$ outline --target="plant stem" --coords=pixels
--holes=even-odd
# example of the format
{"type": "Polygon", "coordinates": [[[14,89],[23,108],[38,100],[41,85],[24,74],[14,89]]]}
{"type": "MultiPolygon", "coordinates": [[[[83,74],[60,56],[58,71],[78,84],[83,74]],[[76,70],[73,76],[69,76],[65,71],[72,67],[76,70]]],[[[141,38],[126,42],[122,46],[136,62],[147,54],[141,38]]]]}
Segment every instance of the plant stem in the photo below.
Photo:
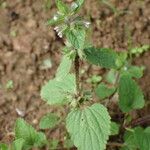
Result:
{"type": "Polygon", "coordinates": [[[79,60],[79,56],[77,52],[75,57],[74,64],[74,69],[75,73],[76,87],[77,95],[80,95],[80,89],[79,85],[80,81],[79,80],[79,69],[80,65],[79,60]]]}

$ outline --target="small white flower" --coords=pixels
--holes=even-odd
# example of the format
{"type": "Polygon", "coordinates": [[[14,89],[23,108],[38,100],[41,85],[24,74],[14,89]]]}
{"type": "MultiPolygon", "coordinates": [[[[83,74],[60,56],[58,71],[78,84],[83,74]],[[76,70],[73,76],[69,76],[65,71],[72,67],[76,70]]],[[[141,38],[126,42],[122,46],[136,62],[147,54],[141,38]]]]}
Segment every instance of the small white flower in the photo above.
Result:
{"type": "Polygon", "coordinates": [[[57,26],[53,29],[57,32],[59,32],[59,30],[60,30],[58,26],[57,26]]]}
{"type": "Polygon", "coordinates": [[[84,21],[84,24],[86,28],[89,28],[90,22],[84,21]]]}
{"type": "Polygon", "coordinates": [[[57,15],[54,15],[53,19],[56,21],[58,19],[57,15]]]}
{"type": "Polygon", "coordinates": [[[63,35],[61,31],[59,33],[58,31],[58,35],[61,39],[63,35]]]}

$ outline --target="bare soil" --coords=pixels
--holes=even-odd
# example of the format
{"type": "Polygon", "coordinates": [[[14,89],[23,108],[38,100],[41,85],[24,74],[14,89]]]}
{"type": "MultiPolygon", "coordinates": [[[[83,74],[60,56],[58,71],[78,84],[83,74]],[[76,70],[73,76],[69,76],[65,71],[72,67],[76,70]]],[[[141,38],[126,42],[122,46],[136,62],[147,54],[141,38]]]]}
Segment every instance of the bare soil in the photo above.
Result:
{"type": "MultiPolygon", "coordinates": [[[[40,90],[42,85],[49,79],[53,77],[61,57],[61,48],[63,44],[63,40],[56,35],[52,27],[49,27],[45,25],[46,20],[52,16],[56,10],[54,2],[51,2],[51,8],[48,10],[45,9],[43,0],[34,1],[30,0],[23,1],[19,0],[0,0],[4,4],[0,6],[0,85],[2,86],[0,89],[0,142],[11,143],[14,136],[13,132],[15,121],[20,115],[19,111],[29,123],[38,128],[38,124],[41,117],[48,112],[56,111],[60,115],[65,115],[65,110],[61,107],[58,112],[56,107],[49,106],[42,101],[40,97],[40,90]],[[49,69],[43,69],[42,67],[44,59],[50,59],[52,64],[49,69]],[[6,85],[9,80],[12,80],[14,84],[13,89],[6,89],[6,85]]],[[[108,47],[117,50],[124,50],[128,48],[128,44],[127,29],[131,32],[133,46],[138,46],[146,44],[150,44],[150,0],[110,0],[113,5],[119,10],[125,11],[121,15],[117,16],[106,5],[99,3],[99,0],[86,0],[85,6],[81,13],[91,20],[92,28],[91,40],[93,41],[95,46],[104,47],[108,47]]],[[[147,101],[147,106],[142,110],[137,113],[135,111],[135,118],[150,115],[150,51],[135,59],[133,63],[146,66],[145,74],[139,83],[143,90],[147,101]]],[[[62,141],[64,136],[63,127],[57,128],[47,132],[49,138],[56,138],[62,141]]],[[[68,3],[72,0],[66,0],[68,3]]],[[[148,122],[144,124],[145,126],[148,122]]]]}

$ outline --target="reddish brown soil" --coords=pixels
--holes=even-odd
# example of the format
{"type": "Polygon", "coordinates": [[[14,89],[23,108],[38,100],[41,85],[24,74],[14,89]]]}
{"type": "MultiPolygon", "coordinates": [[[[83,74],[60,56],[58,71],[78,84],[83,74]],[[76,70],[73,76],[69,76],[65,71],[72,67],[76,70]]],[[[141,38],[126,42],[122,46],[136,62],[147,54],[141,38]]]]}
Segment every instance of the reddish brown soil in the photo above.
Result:
{"type": "MultiPolygon", "coordinates": [[[[43,0],[34,1],[32,0],[21,1],[17,0],[5,0],[7,6],[4,8],[0,5],[0,84],[3,86],[0,90],[0,142],[10,143],[13,138],[13,129],[16,118],[20,116],[16,112],[17,108],[25,113],[24,118],[33,125],[37,127],[40,117],[48,112],[56,111],[56,108],[46,105],[40,98],[40,89],[44,82],[53,77],[60,60],[60,52],[63,41],[57,37],[52,27],[47,27],[45,24],[46,20],[54,14],[55,10],[55,6],[53,1],[50,10],[46,11],[43,6],[43,0]],[[48,58],[50,58],[52,62],[52,68],[43,71],[41,68],[42,61],[48,58]],[[14,86],[12,90],[6,90],[4,87],[8,80],[13,80],[14,86]],[[17,32],[15,36],[12,35],[14,31],[17,32]]],[[[128,40],[126,32],[127,27],[131,32],[133,46],[139,46],[145,44],[150,44],[150,0],[110,0],[119,10],[123,10],[128,12],[118,16],[114,15],[111,10],[104,5],[99,3],[98,0],[86,0],[84,8],[82,12],[87,18],[91,18],[93,32],[91,40],[93,41],[95,46],[113,48],[117,50],[122,50],[127,49],[128,45],[127,42],[128,40]]],[[[146,69],[144,77],[139,82],[145,94],[148,103],[150,100],[150,52],[148,52],[135,59],[135,63],[141,65],[145,65],[146,69]]],[[[48,132],[49,136],[63,140],[63,128],[59,128],[48,132]]],[[[140,116],[149,114],[150,110],[146,107],[140,114],[140,116]]],[[[58,112],[58,114],[65,114],[62,107],[58,112]]]]}

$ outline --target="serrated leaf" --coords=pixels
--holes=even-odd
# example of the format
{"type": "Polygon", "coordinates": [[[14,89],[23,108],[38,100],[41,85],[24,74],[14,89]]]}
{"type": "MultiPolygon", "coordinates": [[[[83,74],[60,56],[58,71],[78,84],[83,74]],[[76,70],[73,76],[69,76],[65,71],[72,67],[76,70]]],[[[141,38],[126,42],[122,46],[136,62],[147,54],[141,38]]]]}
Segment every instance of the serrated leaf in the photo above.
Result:
{"type": "Polygon", "coordinates": [[[67,14],[68,13],[68,9],[67,5],[66,5],[61,1],[63,0],[56,0],[56,5],[59,11],[60,12],[64,14],[67,14]]]}
{"type": "Polygon", "coordinates": [[[50,113],[46,115],[41,118],[40,123],[40,129],[46,129],[55,127],[55,126],[58,122],[59,121],[59,117],[52,113],[50,113]]]}
{"type": "Polygon", "coordinates": [[[85,55],[86,55],[86,59],[91,63],[95,65],[96,65],[106,68],[116,68],[116,65],[117,53],[110,49],[104,48],[97,48],[92,47],[84,49],[85,55]]]}
{"type": "Polygon", "coordinates": [[[72,63],[72,61],[66,56],[65,55],[62,59],[62,60],[57,70],[56,77],[58,79],[62,79],[68,75],[70,71],[72,63]]]}
{"type": "Polygon", "coordinates": [[[133,109],[141,109],[144,105],[144,98],[143,94],[141,90],[135,81],[131,78],[130,74],[123,74],[120,79],[119,84],[119,105],[120,109],[124,112],[128,112],[132,110],[133,109]]]}
{"type": "Polygon", "coordinates": [[[100,83],[96,89],[95,91],[97,96],[101,99],[103,99],[107,98],[113,94],[115,92],[116,88],[114,87],[110,87],[104,83],[100,83]]]}
{"type": "Polygon", "coordinates": [[[0,143],[0,150],[9,150],[7,145],[2,143],[0,143]]]}
{"type": "Polygon", "coordinates": [[[75,146],[80,150],[103,150],[106,148],[106,144],[110,133],[110,117],[108,113],[106,108],[103,105],[99,104],[95,104],[91,106],[83,109],[84,110],[76,109],[71,111],[67,117],[66,124],[67,122],[67,129],[71,136],[71,140],[73,141],[75,146]]]}
{"type": "Polygon", "coordinates": [[[64,104],[68,102],[67,96],[71,94],[75,94],[76,92],[75,76],[71,74],[68,74],[67,76],[62,79],[56,79],[58,78],[49,81],[46,85],[42,87],[41,94],[42,99],[46,101],[47,101],[47,103],[51,105],[58,104],[64,104]]]}
{"type": "Polygon", "coordinates": [[[22,139],[18,139],[13,142],[13,150],[22,150],[23,148],[23,146],[25,142],[25,140],[21,138],[22,139]]]}
{"type": "Polygon", "coordinates": [[[32,147],[40,147],[44,145],[46,141],[46,138],[44,134],[40,132],[38,132],[30,125],[23,120],[24,119],[18,118],[20,119],[17,119],[15,127],[15,136],[16,140],[21,139],[25,140],[24,141],[23,148],[23,150],[27,150],[31,148],[32,147]]]}
{"type": "Polygon", "coordinates": [[[120,125],[115,122],[111,122],[111,135],[117,135],[119,132],[120,125]]]}
{"type": "Polygon", "coordinates": [[[79,49],[83,49],[84,47],[85,42],[85,38],[86,34],[84,33],[86,33],[84,29],[82,28],[74,28],[72,29],[67,31],[66,34],[67,39],[69,43],[71,43],[74,48],[78,50],[79,49]]]}

